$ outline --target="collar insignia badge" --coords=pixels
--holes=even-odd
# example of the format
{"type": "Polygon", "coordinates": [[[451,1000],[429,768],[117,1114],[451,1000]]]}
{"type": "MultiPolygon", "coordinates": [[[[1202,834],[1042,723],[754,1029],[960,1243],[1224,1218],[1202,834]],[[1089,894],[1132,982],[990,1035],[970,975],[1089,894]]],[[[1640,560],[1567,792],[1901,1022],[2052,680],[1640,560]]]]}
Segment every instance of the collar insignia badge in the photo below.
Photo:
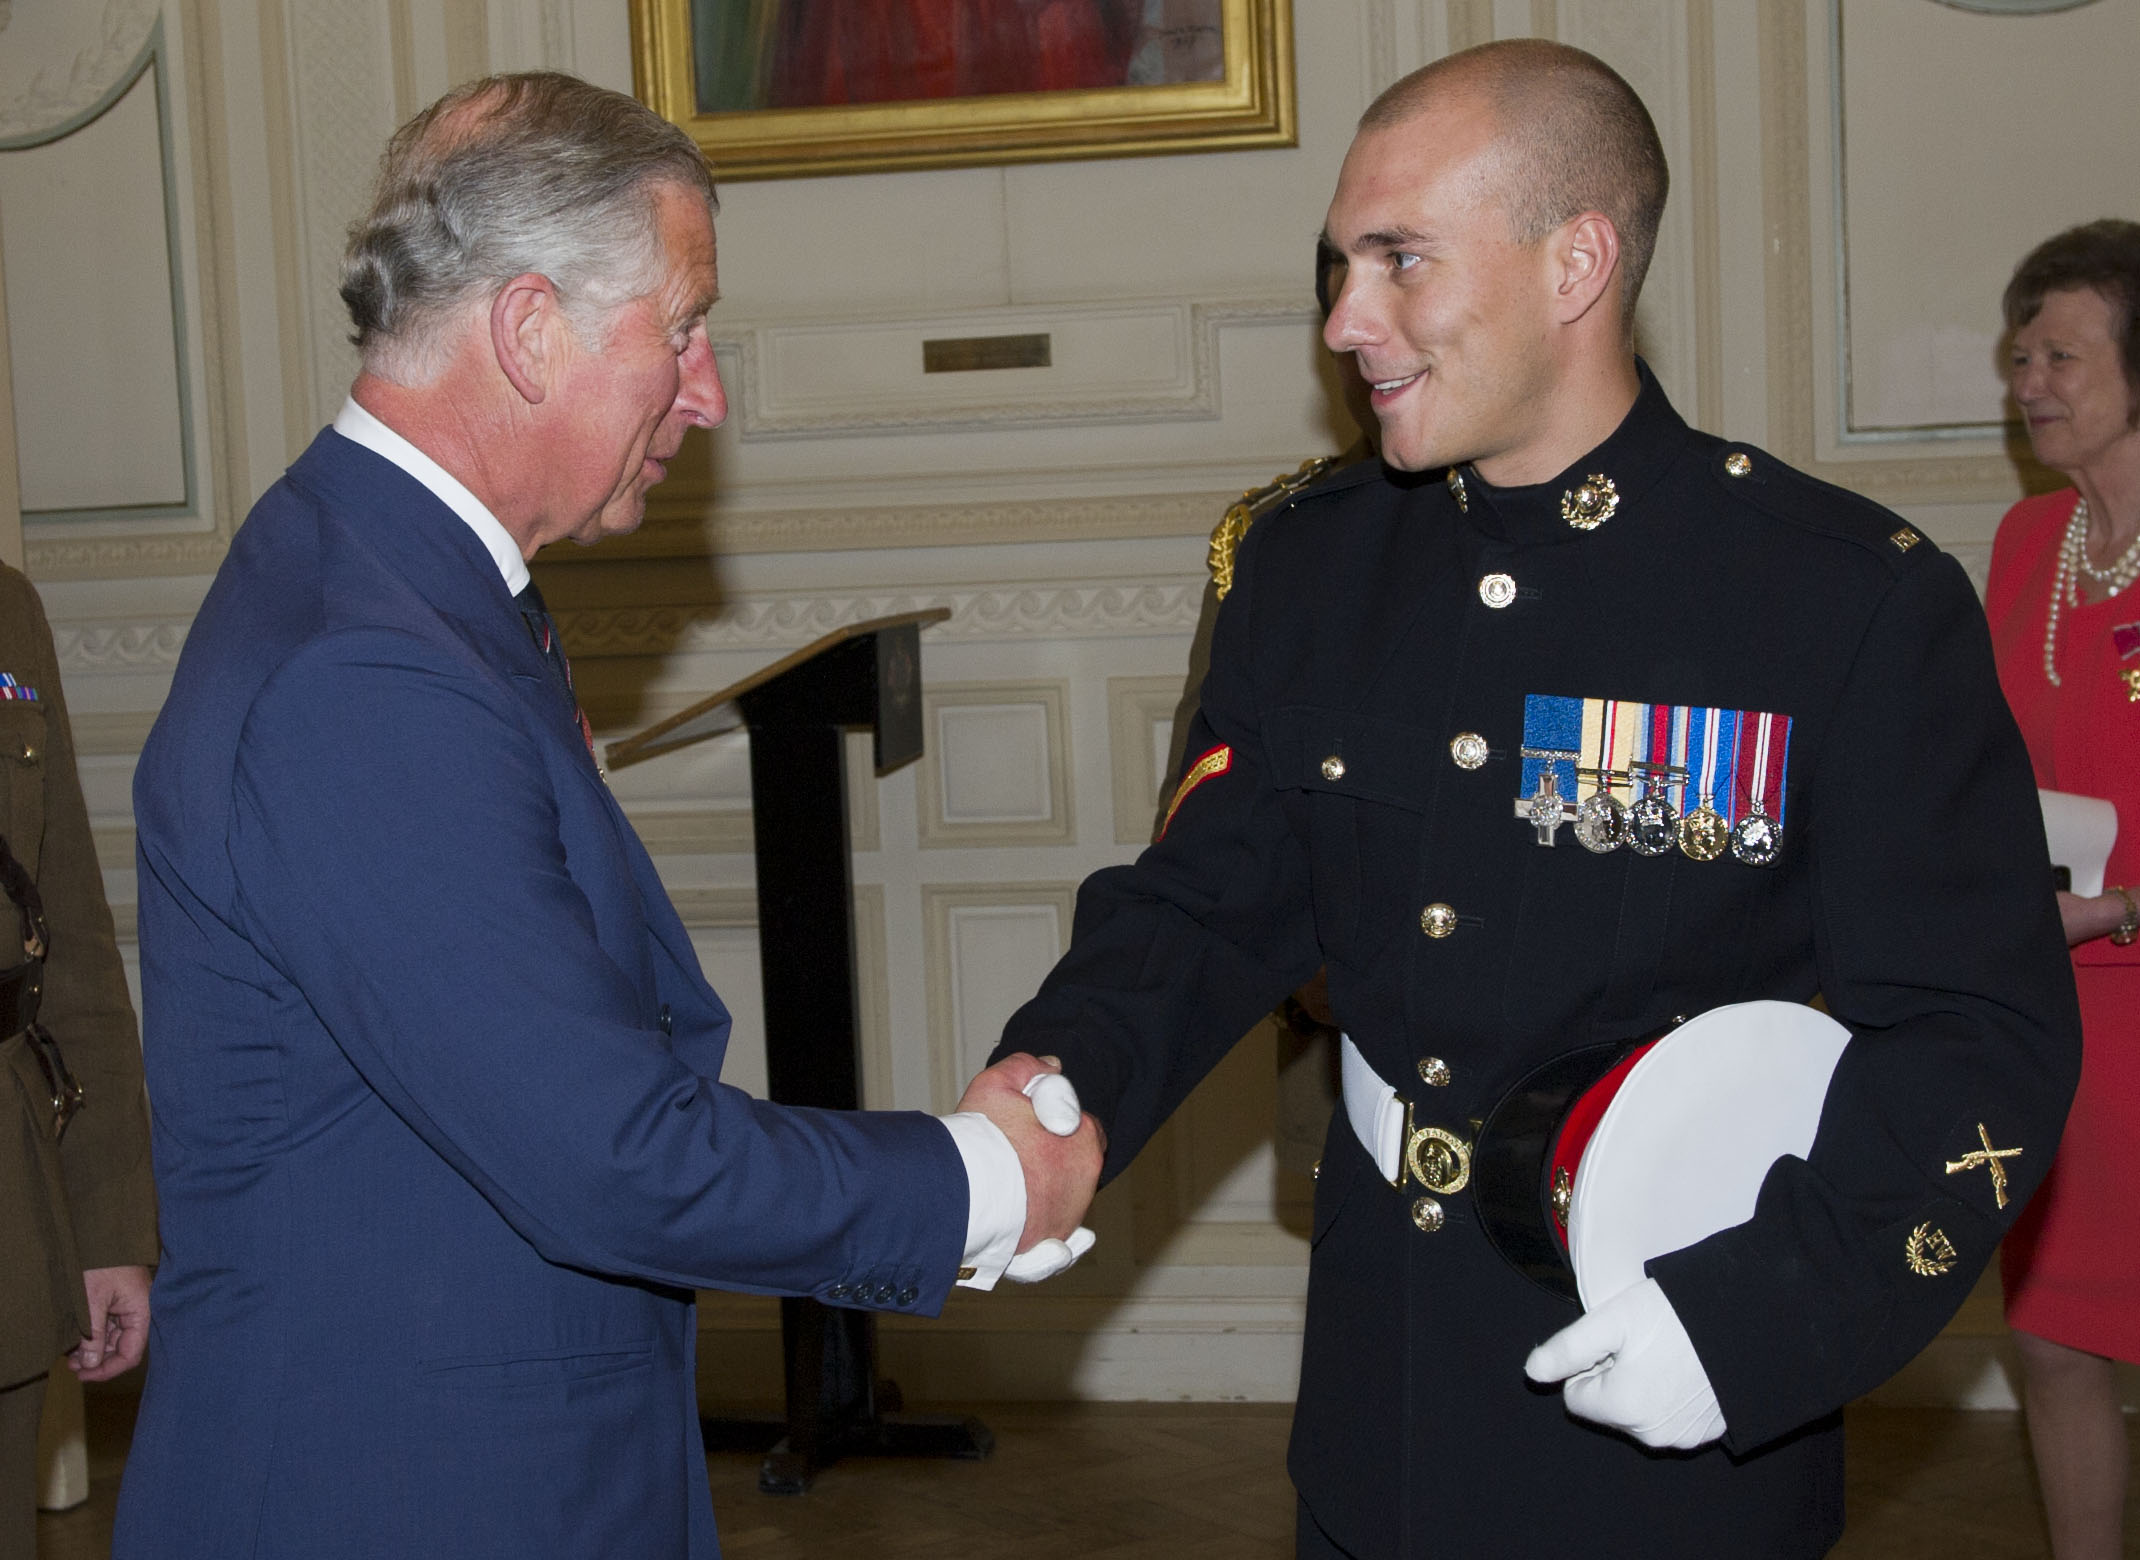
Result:
{"type": "Polygon", "coordinates": [[[1615,483],[1606,475],[1592,474],[1576,487],[1562,493],[1561,516],[1573,528],[1586,531],[1593,530],[1611,518],[1617,510],[1620,499],[1615,483]]]}

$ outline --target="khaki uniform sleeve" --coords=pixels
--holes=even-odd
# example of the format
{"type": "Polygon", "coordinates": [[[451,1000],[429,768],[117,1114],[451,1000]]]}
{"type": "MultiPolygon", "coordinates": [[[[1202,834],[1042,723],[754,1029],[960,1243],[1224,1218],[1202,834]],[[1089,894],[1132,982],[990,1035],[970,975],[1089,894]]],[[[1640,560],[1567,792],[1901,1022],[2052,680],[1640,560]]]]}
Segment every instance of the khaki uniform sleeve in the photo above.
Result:
{"type": "Polygon", "coordinates": [[[35,591],[20,583],[21,611],[9,607],[18,677],[35,687],[44,710],[44,751],[26,760],[18,753],[5,760],[42,774],[42,840],[16,844],[18,857],[36,850],[35,874],[45,909],[51,944],[40,1020],[55,1038],[85,1097],[59,1146],[68,1209],[82,1266],[154,1265],[158,1251],[147,1111],[138,1032],[76,767],[75,752],[50,631],[35,591]]]}

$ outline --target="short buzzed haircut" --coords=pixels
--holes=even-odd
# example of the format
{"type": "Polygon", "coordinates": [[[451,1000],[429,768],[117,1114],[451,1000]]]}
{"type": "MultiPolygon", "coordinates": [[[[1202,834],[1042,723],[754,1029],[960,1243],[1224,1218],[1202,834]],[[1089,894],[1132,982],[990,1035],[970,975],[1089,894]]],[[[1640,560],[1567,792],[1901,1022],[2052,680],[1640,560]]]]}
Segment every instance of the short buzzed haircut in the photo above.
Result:
{"type": "Polygon", "coordinates": [[[442,327],[455,313],[522,274],[541,273],[554,284],[576,330],[659,285],[664,261],[655,212],[659,187],[678,187],[718,209],[714,185],[699,150],[687,134],[629,97],[558,72],[530,72],[475,80],[452,91],[397,130],[383,157],[371,209],[351,227],[340,286],[366,370],[403,386],[426,384],[442,366],[449,346],[442,327]]]}
{"type": "Polygon", "coordinates": [[[1571,46],[1540,39],[1507,39],[1446,56],[1400,79],[1377,97],[1360,120],[1361,131],[1394,127],[1420,113],[1437,94],[1479,93],[1493,113],[1504,162],[1501,197],[1515,241],[1531,245],[1584,211],[1599,210],[1612,221],[1619,238],[1622,302],[1629,321],[1654,250],[1669,183],[1665,155],[1651,116],[1629,84],[1599,58],[1571,46]]]}

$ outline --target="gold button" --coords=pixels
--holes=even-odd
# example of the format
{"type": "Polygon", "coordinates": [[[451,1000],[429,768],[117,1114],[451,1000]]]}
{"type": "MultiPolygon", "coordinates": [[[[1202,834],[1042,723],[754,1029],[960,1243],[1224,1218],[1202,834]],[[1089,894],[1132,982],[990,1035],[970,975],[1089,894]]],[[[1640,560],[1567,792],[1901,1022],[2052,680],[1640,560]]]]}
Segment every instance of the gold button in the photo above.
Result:
{"type": "Polygon", "coordinates": [[[1445,1213],[1441,1204],[1433,1197],[1421,1196],[1411,1204],[1411,1218],[1417,1228],[1424,1233],[1433,1233],[1439,1231],[1445,1223],[1445,1213]]]}
{"type": "Polygon", "coordinates": [[[1734,451],[1726,457],[1724,464],[1726,472],[1734,478],[1742,478],[1750,474],[1752,467],[1752,462],[1749,456],[1742,452],[1734,451]]]}
{"type": "Polygon", "coordinates": [[[1311,1165],[1311,1179],[1319,1179],[1321,1164],[1320,1157],[1311,1165]]]}
{"type": "Polygon", "coordinates": [[[17,755],[19,761],[26,765],[35,764],[39,757],[39,751],[33,744],[26,742],[21,745],[17,755]]]}
{"type": "Polygon", "coordinates": [[[1450,936],[1456,928],[1457,914],[1447,903],[1435,902],[1430,904],[1421,912],[1420,921],[1422,929],[1429,938],[1441,939],[1450,936]]]}
{"type": "Polygon", "coordinates": [[[1447,487],[1454,498],[1461,513],[1468,513],[1468,493],[1464,479],[1456,467],[1451,467],[1446,476],[1447,487]]]}
{"type": "Polygon", "coordinates": [[[1478,586],[1478,591],[1481,601],[1490,608],[1498,610],[1507,607],[1515,599],[1516,585],[1512,577],[1506,573],[1494,572],[1481,577],[1478,586]]]}
{"type": "Polygon", "coordinates": [[[1450,749],[1452,760],[1459,767],[1466,770],[1476,770],[1482,767],[1488,758],[1488,747],[1484,738],[1478,733],[1462,732],[1451,740],[1450,749]]]}
{"type": "Polygon", "coordinates": [[[1446,1062],[1437,1057],[1429,1057],[1421,1060],[1417,1065],[1418,1075],[1425,1084],[1434,1087],[1445,1087],[1451,1082],[1451,1072],[1446,1062]]]}
{"type": "Polygon", "coordinates": [[[1328,781],[1336,782],[1345,775],[1347,766],[1339,755],[1330,755],[1323,760],[1320,767],[1321,774],[1328,781]]]}

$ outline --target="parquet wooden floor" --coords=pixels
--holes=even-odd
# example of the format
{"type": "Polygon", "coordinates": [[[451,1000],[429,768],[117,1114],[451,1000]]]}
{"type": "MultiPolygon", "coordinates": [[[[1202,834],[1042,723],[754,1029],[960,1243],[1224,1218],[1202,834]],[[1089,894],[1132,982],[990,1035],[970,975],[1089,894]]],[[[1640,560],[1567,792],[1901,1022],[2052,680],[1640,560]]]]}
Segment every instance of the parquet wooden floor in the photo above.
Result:
{"type": "MultiPolygon", "coordinates": [[[[756,1493],[756,1457],[726,1453],[708,1459],[725,1552],[736,1560],[813,1560],[861,1554],[879,1560],[950,1556],[972,1560],[1290,1560],[1293,1498],[1282,1469],[1289,1409],[1252,1403],[988,1405],[980,1414],[997,1434],[997,1453],[985,1463],[861,1461],[835,1466],[805,1497],[784,1499],[756,1493]]],[[[2009,1413],[1859,1407],[1849,1411],[1849,1528],[1834,1560],[2039,1560],[2046,1552],[2019,1416],[2009,1413]]],[[[89,1402],[93,1499],[75,1512],[41,1517],[39,1560],[108,1560],[111,1513],[135,1404],[125,1393],[92,1391],[89,1402]]],[[[2128,1554],[2140,1557],[2140,1458],[2136,1458],[2128,1521],[2128,1554]]]]}

